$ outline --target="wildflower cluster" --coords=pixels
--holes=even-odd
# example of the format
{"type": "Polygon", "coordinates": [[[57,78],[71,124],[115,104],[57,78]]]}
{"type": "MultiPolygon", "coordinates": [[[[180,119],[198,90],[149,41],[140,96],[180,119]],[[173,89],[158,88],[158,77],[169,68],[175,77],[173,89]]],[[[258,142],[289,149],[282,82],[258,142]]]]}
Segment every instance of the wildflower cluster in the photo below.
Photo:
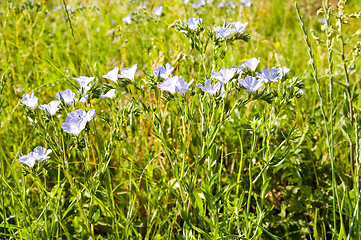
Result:
{"type": "MultiPolygon", "coordinates": [[[[38,108],[46,112],[48,115],[53,116],[61,110],[68,112],[66,119],[61,125],[63,131],[69,134],[77,136],[84,130],[88,122],[93,119],[96,113],[95,109],[91,109],[87,112],[81,108],[70,112],[72,105],[74,109],[81,103],[85,104],[90,100],[89,97],[94,86],[93,82],[95,77],[80,76],[72,78],[79,84],[79,88],[76,93],[69,89],[62,92],[58,92],[55,97],[59,100],[53,100],[47,104],[39,105],[38,108]]],[[[122,69],[119,75],[119,69],[117,66],[102,77],[117,83],[118,79],[125,79],[132,82],[138,65],[136,64],[130,68],[126,68],[122,69]]],[[[35,110],[38,104],[38,98],[35,96],[33,91],[29,94],[24,94],[22,99],[18,101],[33,110],[35,110]]],[[[35,155],[31,153],[18,160],[32,167],[34,165],[33,160],[35,155]]],[[[111,98],[115,97],[116,91],[115,86],[111,84],[112,89],[100,94],[100,98],[111,98]]],[[[36,122],[36,119],[34,120],[27,116],[31,122],[36,122]]],[[[163,69],[159,69],[160,73],[163,69]]]]}
{"type": "MultiPolygon", "coordinates": [[[[223,97],[225,95],[224,88],[225,84],[229,82],[238,83],[251,93],[260,89],[263,85],[263,83],[276,82],[288,73],[289,69],[285,67],[283,68],[278,68],[274,67],[269,70],[263,67],[262,73],[255,72],[260,60],[256,58],[252,58],[247,61],[243,61],[241,65],[237,67],[234,66],[230,68],[223,68],[218,72],[213,72],[209,75],[214,79],[219,81],[212,86],[211,80],[205,75],[206,81],[205,79],[204,86],[198,83],[195,87],[199,88],[210,96],[214,95],[223,97]],[[251,76],[247,76],[247,73],[256,74],[257,77],[251,76]]],[[[163,83],[157,86],[162,90],[173,94],[177,92],[183,95],[192,88],[189,88],[194,81],[193,79],[187,83],[181,76],[174,76],[168,77],[174,68],[167,62],[166,69],[164,66],[160,66],[153,72],[155,76],[165,79],[163,83]]]]}
{"type": "Polygon", "coordinates": [[[246,32],[246,28],[248,24],[248,22],[243,23],[241,22],[229,22],[225,21],[223,25],[224,26],[218,26],[214,27],[213,31],[210,31],[210,36],[215,43],[216,45],[220,45],[223,42],[227,42],[225,43],[230,44],[237,40],[242,40],[246,42],[248,41],[250,37],[246,32]]]}
{"type": "MultiPolygon", "coordinates": [[[[0,238],[51,239],[157,239],[167,236],[171,239],[251,239],[306,238],[310,236],[321,238],[361,239],[359,205],[361,197],[360,173],[361,159],[359,81],[358,66],[361,53],[361,33],[352,22],[361,19],[361,12],[353,12],[354,4],[346,8],[346,0],[340,0],[336,5],[324,0],[318,15],[301,22],[310,57],[308,62],[300,52],[300,41],[294,41],[294,15],[286,14],[284,19],[290,23],[277,28],[278,17],[294,7],[287,1],[217,0],[179,0],[175,2],[135,0],[114,4],[70,3],[37,3],[27,0],[0,8],[0,19],[4,19],[5,43],[3,47],[3,71],[0,75],[0,102],[1,170],[0,201],[2,220],[0,238]],[[281,50],[273,54],[267,44],[245,45],[254,30],[257,39],[274,39],[273,33],[277,32],[281,50]],[[48,72],[51,66],[62,77],[61,86],[39,73],[48,72]],[[305,84],[294,75],[294,71],[302,72],[308,80],[314,78],[315,84],[305,84]],[[37,44],[36,35],[40,43],[50,43],[47,55],[37,44]],[[305,86],[308,98],[299,101],[305,86]],[[318,45],[315,49],[308,35],[312,36],[318,45]],[[47,62],[38,61],[39,56],[48,56],[47,62]],[[325,54],[314,54],[314,50],[323,49],[325,54]],[[308,34],[309,23],[316,28],[308,34]],[[68,29],[65,35],[57,30],[68,29]],[[79,21],[91,23],[84,27],[79,21]],[[30,84],[35,88],[24,90],[30,84]],[[14,93],[19,99],[13,102],[14,93]]],[[[298,14],[307,10],[303,3],[298,14]]]]}

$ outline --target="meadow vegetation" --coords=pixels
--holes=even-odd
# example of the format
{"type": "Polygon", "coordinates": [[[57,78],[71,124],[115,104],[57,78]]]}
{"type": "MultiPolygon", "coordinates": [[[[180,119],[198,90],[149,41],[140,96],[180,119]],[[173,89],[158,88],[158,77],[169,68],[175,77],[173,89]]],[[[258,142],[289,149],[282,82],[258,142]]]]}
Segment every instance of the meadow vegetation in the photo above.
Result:
{"type": "Polygon", "coordinates": [[[360,204],[361,200],[360,171],[361,164],[360,115],[361,101],[358,97],[360,91],[361,7],[357,0],[328,1],[304,0],[297,1],[269,0],[237,1],[156,1],[87,1],[65,0],[54,1],[4,0],[0,5],[0,239],[361,239],[360,204]]]}

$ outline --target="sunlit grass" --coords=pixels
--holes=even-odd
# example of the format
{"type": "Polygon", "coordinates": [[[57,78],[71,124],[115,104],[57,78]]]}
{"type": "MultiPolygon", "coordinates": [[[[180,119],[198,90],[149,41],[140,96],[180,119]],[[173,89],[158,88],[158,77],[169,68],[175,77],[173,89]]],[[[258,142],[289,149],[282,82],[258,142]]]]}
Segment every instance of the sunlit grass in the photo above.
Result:
{"type": "MultiPolygon", "coordinates": [[[[312,39],[309,29],[326,41],[317,10],[323,5],[316,1],[303,1],[299,3],[309,41],[307,45],[292,1],[275,0],[271,1],[253,0],[251,7],[243,7],[237,0],[236,7],[217,8],[219,1],[196,9],[179,1],[152,1],[144,8],[139,7],[140,3],[109,1],[89,2],[65,1],[43,2],[21,1],[0,3],[0,174],[1,178],[0,217],[0,238],[39,239],[236,239],[357,239],[361,225],[358,213],[360,199],[359,174],[360,163],[359,122],[359,60],[355,59],[355,69],[350,69],[350,91],[354,112],[354,122],[350,125],[347,91],[338,41],[335,40],[332,78],[330,78],[327,49],[312,39]],[[225,97],[220,96],[221,90],[211,96],[195,86],[206,82],[205,73],[216,84],[210,73],[237,66],[254,57],[261,59],[257,72],[274,67],[288,67],[291,71],[277,82],[269,83],[251,94],[238,81],[225,85],[225,97]],[[70,88],[75,94],[80,86],[72,77],[95,77],[88,101],[84,104],[74,101],[71,105],[62,104],[58,113],[51,116],[41,109],[31,110],[18,101],[33,90],[40,105],[55,100],[56,93],[70,88]],[[168,93],[170,88],[158,88],[164,80],[153,75],[155,68],[168,63],[175,67],[171,74],[183,77],[187,83],[194,79],[189,91],[168,93]],[[216,26],[221,26],[226,22],[248,22],[247,33],[251,37],[242,36],[231,44],[217,43],[210,31],[216,26]],[[96,114],[77,135],[65,132],[61,125],[66,121],[67,115],[77,109],[95,109],[96,114]],[[31,168],[19,162],[20,155],[29,154],[39,145],[52,150],[49,158],[31,168]],[[192,17],[202,18],[205,30],[194,35],[192,41],[179,31],[179,19],[185,21],[192,17]],[[117,82],[101,77],[117,66],[120,70],[137,65],[134,81],[124,78],[117,82]],[[317,83],[307,50],[312,49],[318,73],[317,83]],[[115,99],[100,98],[108,89],[116,89],[115,99]],[[355,145],[354,166],[350,161],[350,142],[355,145]],[[153,8],[163,5],[162,16],[152,14],[153,8]],[[121,20],[128,14],[132,15],[130,25],[121,20]],[[32,124],[27,117],[38,120],[32,124]],[[331,79],[334,85],[330,94],[331,79]]],[[[350,18],[343,30],[345,40],[358,30],[361,20],[350,18]]],[[[361,11],[355,0],[346,5],[346,13],[361,11]]],[[[360,39],[358,34],[345,46],[345,52],[350,51],[360,39]]],[[[333,13],[337,13],[337,1],[329,1],[333,13]]],[[[257,74],[253,71],[246,70],[242,76],[257,74]]]]}

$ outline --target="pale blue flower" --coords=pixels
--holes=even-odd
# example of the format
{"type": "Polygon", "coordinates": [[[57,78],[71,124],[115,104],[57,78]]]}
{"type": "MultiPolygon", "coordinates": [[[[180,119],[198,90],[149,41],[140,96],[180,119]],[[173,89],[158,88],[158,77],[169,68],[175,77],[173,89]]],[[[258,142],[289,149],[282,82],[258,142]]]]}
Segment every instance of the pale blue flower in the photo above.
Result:
{"type": "Polygon", "coordinates": [[[238,69],[233,68],[229,69],[227,68],[223,68],[218,72],[212,72],[210,76],[218,80],[223,82],[224,84],[226,83],[233,78],[237,70],[238,69]]]}
{"type": "Polygon", "coordinates": [[[225,7],[225,2],[223,1],[217,4],[218,9],[219,8],[221,8],[225,7]]]}
{"type": "Polygon", "coordinates": [[[236,30],[225,27],[218,26],[214,28],[215,32],[223,38],[226,39],[230,36],[229,35],[235,31],[236,30]]]}
{"type": "Polygon", "coordinates": [[[42,105],[39,105],[39,109],[46,111],[48,114],[53,115],[59,110],[59,107],[58,107],[61,102],[57,100],[54,100],[50,102],[50,103],[42,105]]]}
{"type": "Polygon", "coordinates": [[[63,100],[65,104],[70,105],[72,103],[73,103],[74,98],[75,94],[76,93],[74,93],[70,90],[68,89],[63,92],[59,92],[56,94],[56,98],[59,100],[63,100]]]}
{"type": "Polygon", "coordinates": [[[73,79],[77,81],[79,83],[80,87],[84,88],[85,87],[92,81],[96,78],[95,77],[91,77],[81,76],[77,78],[72,77],[74,78],[73,79]]]}
{"type": "Polygon", "coordinates": [[[196,87],[200,88],[202,91],[206,93],[210,96],[215,95],[213,94],[218,94],[222,97],[223,97],[225,93],[224,90],[224,83],[221,81],[216,84],[213,86],[208,78],[206,78],[206,80],[203,86],[199,84],[196,85],[196,87]]]}
{"type": "Polygon", "coordinates": [[[231,7],[232,8],[236,7],[236,6],[233,1],[229,1],[226,3],[226,7],[231,7]]]}
{"type": "Polygon", "coordinates": [[[173,94],[176,92],[181,93],[183,96],[188,90],[192,90],[188,87],[193,83],[194,80],[193,79],[188,83],[180,76],[175,76],[165,80],[162,84],[158,85],[158,89],[159,87],[161,90],[170,92],[173,94]]]}
{"type": "Polygon", "coordinates": [[[280,78],[281,78],[287,74],[290,70],[289,68],[285,67],[277,69],[279,70],[279,72],[280,78]]]}
{"type": "Polygon", "coordinates": [[[131,22],[131,14],[128,14],[128,15],[122,18],[122,21],[128,24],[132,23],[131,22]]]}
{"type": "Polygon", "coordinates": [[[95,111],[94,109],[90,109],[88,112],[88,113],[85,111],[81,109],[77,109],[79,110],[76,110],[72,112],[68,113],[67,117],[73,118],[77,118],[79,117],[83,119],[88,122],[89,121],[95,116],[95,111]]]}
{"type": "Polygon", "coordinates": [[[188,26],[189,29],[194,30],[195,30],[202,24],[203,20],[202,18],[190,18],[189,17],[188,22],[184,22],[182,21],[183,24],[187,26],[188,26]]]}
{"type": "Polygon", "coordinates": [[[87,122],[91,120],[95,115],[95,110],[93,109],[89,110],[88,113],[87,113],[81,109],[78,109],[78,110],[68,113],[66,120],[61,126],[64,131],[71,134],[76,135],[78,135],[85,127],[87,122]]]}
{"type": "Polygon", "coordinates": [[[35,109],[37,107],[38,103],[38,99],[35,95],[34,97],[34,93],[33,91],[29,94],[23,94],[23,99],[19,101],[28,107],[33,108],[31,109],[35,109]]]}
{"type": "Polygon", "coordinates": [[[256,77],[248,76],[244,79],[240,79],[239,82],[243,87],[247,89],[249,93],[254,93],[252,92],[256,91],[262,87],[263,83],[262,81],[257,80],[257,78],[256,77]]]}
{"type": "Polygon", "coordinates": [[[280,79],[281,77],[279,73],[279,69],[275,67],[273,67],[269,70],[263,67],[262,74],[258,73],[256,73],[258,78],[262,81],[265,82],[275,82],[279,81],[276,79],[280,79]]]}
{"type": "Polygon", "coordinates": [[[125,78],[130,80],[134,80],[135,73],[137,69],[137,64],[135,64],[130,68],[125,68],[121,70],[121,74],[118,75],[119,78],[125,78]]]}
{"type": "Polygon", "coordinates": [[[197,9],[205,5],[206,4],[205,0],[199,0],[196,4],[192,4],[192,7],[195,9],[197,9]]]}
{"type": "Polygon", "coordinates": [[[230,68],[233,69],[240,75],[242,75],[244,68],[245,70],[245,65],[241,64],[241,65],[237,67],[233,66],[230,68]]]}
{"type": "Polygon", "coordinates": [[[157,16],[161,16],[163,12],[163,6],[159,6],[161,7],[154,7],[154,8],[152,12],[152,13],[157,16]]]}
{"type": "Polygon", "coordinates": [[[243,5],[246,7],[251,7],[252,3],[251,0],[243,0],[243,5]]]}
{"type": "Polygon", "coordinates": [[[166,65],[166,67],[162,66],[158,66],[153,72],[153,73],[156,77],[160,77],[166,79],[167,79],[174,69],[173,65],[172,67],[168,62],[166,65]]]}
{"type": "Polygon", "coordinates": [[[36,158],[35,157],[33,152],[30,152],[29,154],[21,156],[19,159],[19,163],[20,162],[27,165],[27,166],[32,167],[35,165],[36,158]]]}
{"type": "Polygon", "coordinates": [[[53,151],[50,149],[47,150],[46,148],[39,146],[35,148],[33,152],[33,155],[37,161],[41,162],[45,160],[51,158],[48,155],[53,151]]]}
{"type": "Polygon", "coordinates": [[[245,29],[248,24],[248,22],[243,23],[241,22],[230,22],[229,24],[235,29],[236,33],[241,33],[245,32],[245,29]]]}
{"type": "Polygon", "coordinates": [[[257,67],[260,62],[259,57],[258,59],[256,58],[252,58],[247,61],[243,61],[243,64],[248,68],[253,71],[255,71],[257,67]]]}
{"type": "Polygon", "coordinates": [[[189,2],[189,0],[183,0],[184,5],[185,4],[188,4],[189,2]]]}
{"type": "Polygon", "coordinates": [[[117,82],[118,78],[119,68],[117,67],[113,68],[115,69],[110,70],[107,74],[102,76],[104,78],[108,79],[112,81],[117,82]]]}
{"type": "Polygon", "coordinates": [[[86,121],[83,118],[79,117],[67,117],[66,120],[61,126],[64,131],[70,134],[77,135],[84,129],[86,125],[86,121]]]}
{"type": "Polygon", "coordinates": [[[86,114],[84,118],[86,121],[89,121],[94,118],[95,114],[96,114],[95,109],[90,109],[86,114]]]}
{"type": "Polygon", "coordinates": [[[100,94],[100,97],[103,98],[114,98],[115,96],[115,94],[116,90],[114,89],[109,90],[106,94],[100,94]]]}
{"type": "Polygon", "coordinates": [[[53,151],[49,149],[48,150],[42,147],[39,146],[35,148],[34,151],[29,153],[29,154],[21,156],[19,159],[19,163],[20,162],[29,166],[29,167],[33,167],[34,166],[36,161],[42,162],[43,161],[50,158],[48,155],[53,151]]]}
{"type": "Polygon", "coordinates": [[[223,1],[218,4],[217,5],[218,8],[228,7],[233,8],[237,7],[236,6],[233,1],[228,1],[226,4],[225,1],[223,1]]]}

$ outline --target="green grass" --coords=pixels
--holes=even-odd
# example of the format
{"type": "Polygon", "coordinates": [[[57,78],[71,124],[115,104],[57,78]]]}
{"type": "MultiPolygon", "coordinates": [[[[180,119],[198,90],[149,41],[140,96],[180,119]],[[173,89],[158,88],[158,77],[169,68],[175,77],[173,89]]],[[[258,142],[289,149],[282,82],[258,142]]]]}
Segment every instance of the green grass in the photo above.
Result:
{"type": "MultiPolygon", "coordinates": [[[[215,4],[195,10],[179,1],[153,1],[143,10],[132,2],[102,1],[97,3],[71,1],[45,1],[39,4],[28,1],[7,1],[0,3],[0,196],[0,238],[9,239],[285,239],[359,239],[361,226],[359,214],[360,192],[360,101],[358,97],[360,86],[359,60],[355,59],[355,70],[351,70],[349,88],[346,83],[339,41],[334,36],[333,67],[330,75],[327,48],[316,43],[309,32],[312,28],[326,43],[327,39],[315,12],[323,5],[316,1],[298,1],[309,41],[307,46],[293,1],[274,0],[270,1],[254,0],[251,8],[235,9],[218,9],[215,4]],[[259,69],[286,66],[291,69],[287,77],[267,87],[265,93],[274,93],[272,101],[267,104],[265,95],[250,94],[244,89],[233,87],[223,100],[207,98],[194,84],[204,82],[204,74],[238,65],[252,57],[261,57],[259,69]],[[50,117],[41,110],[31,111],[19,102],[23,94],[33,91],[42,105],[54,99],[57,92],[69,89],[76,91],[77,83],[70,78],[80,76],[96,76],[96,87],[92,93],[93,101],[75,107],[96,110],[96,116],[78,138],[66,133],[59,127],[65,120],[67,112],[75,110],[74,106],[60,110],[59,117],[50,117]],[[174,22],[200,16],[207,30],[226,21],[248,21],[247,32],[252,38],[247,42],[239,40],[228,46],[225,57],[212,63],[213,46],[210,42],[207,51],[199,53],[182,33],[175,30],[174,22]],[[195,80],[186,97],[169,95],[155,86],[163,82],[149,76],[155,68],[168,62],[176,67],[174,74],[183,76],[186,81],[195,80]],[[99,93],[105,90],[103,75],[116,66],[123,68],[139,64],[134,83],[117,87],[118,97],[114,100],[99,99],[99,93]],[[19,155],[31,152],[37,145],[53,149],[49,160],[30,168],[18,162],[19,155]],[[355,122],[351,124],[347,89],[351,90],[355,122]],[[155,19],[151,14],[153,7],[163,5],[164,15],[155,19]],[[315,82],[315,73],[308,54],[310,48],[313,52],[319,83],[315,82]],[[350,160],[350,143],[355,144],[355,161],[352,167],[350,160]],[[132,24],[126,24],[121,19],[132,12],[132,24]],[[35,128],[26,116],[39,120],[35,128]],[[65,4],[71,4],[71,10],[65,11],[65,4]],[[301,90],[303,96],[295,96],[295,91],[301,90]],[[298,75],[300,82],[293,82],[298,75]]],[[[357,31],[361,23],[360,19],[350,19],[343,29],[345,39],[357,31]]],[[[349,1],[345,9],[346,13],[361,11],[358,1],[349,1]]],[[[344,47],[347,53],[361,38],[358,34],[344,47]]],[[[330,1],[334,14],[338,13],[335,1],[330,1]]]]}

